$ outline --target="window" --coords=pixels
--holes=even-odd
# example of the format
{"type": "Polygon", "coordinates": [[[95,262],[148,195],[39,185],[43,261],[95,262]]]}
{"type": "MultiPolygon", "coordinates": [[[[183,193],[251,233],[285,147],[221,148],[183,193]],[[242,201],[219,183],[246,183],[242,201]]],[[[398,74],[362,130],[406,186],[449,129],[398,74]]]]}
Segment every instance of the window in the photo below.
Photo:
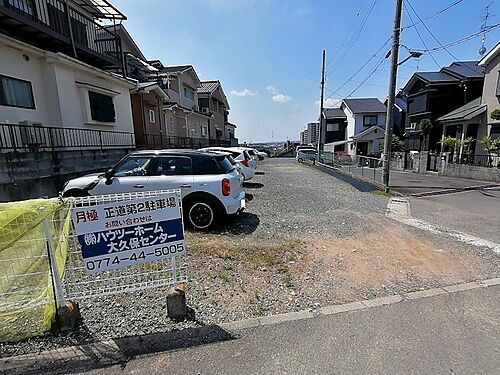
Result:
{"type": "Polygon", "coordinates": [[[326,131],[329,132],[338,132],[340,129],[340,127],[338,123],[329,123],[331,124],[327,124],[327,128],[326,131]]]}
{"type": "Polygon", "coordinates": [[[208,134],[208,127],[206,126],[201,126],[201,135],[203,136],[207,136],[208,134]]]}
{"type": "Polygon", "coordinates": [[[155,111],[153,110],[149,110],[149,122],[152,123],[156,123],[155,115],[155,111]]]}
{"type": "Polygon", "coordinates": [[[192,173],[191,170],[191,159],[186,157],[158,157],[158,166],[155,175],[160,176],[188,175],[192,173]]]}
{"type": "Polygon", "coordinates": [[[366,126],[373,126],[378,124],[378,116],[367,115],[369,116],[364,116],[363,121],[363,125],[366,126]]]}
{"type": "Polygon", "coordinates": [[[497,84],[496,91],[496,96],[499,97],[500,97],[500,72],[499,72],[497,84]]]}
{"type": "Polygon", "coordinates": [[[115,168],[115,177],[136,176],[145,176],[149,167],[151,163],[151,157],[130,157],[124,161],[115,168]]]}
{"type": "Polygon", "coordinates": [[[31,83],[28,81],[26,81],[15,78],[0,75],[0,105],[7,106],[17,107],[29,109],[35,109],[34,99],[33,94],[31,83]]]}
{"type": "Polygon", "coordinates": [[[169,134],[173,134],[175,132],[173,118],[169,117],[167,122],[168,124],[168,132],[169,134]]]}
{"type": "Polygon", "coordinates": [[[89,91],[89,100],[92,120],[102,122],[116,122],[115,114],[115,110],[113,100],[114,99],[110,96],[91,91],[89,91]]]}
{"type": "Polygon", "coordinates": [[[187,87],[184,87],[184,96],[189,99],[193,101],[194,101],[194,90],[191,89],[187,87]]]}
{"type": "Polygon", "coordinates": [[[204,158],[202,159],[194,159],[193,162],[193,175],[198,175],[221,174],[221,168],[219,164],[217,163],[215,159],[211,158],[204,158]]]}

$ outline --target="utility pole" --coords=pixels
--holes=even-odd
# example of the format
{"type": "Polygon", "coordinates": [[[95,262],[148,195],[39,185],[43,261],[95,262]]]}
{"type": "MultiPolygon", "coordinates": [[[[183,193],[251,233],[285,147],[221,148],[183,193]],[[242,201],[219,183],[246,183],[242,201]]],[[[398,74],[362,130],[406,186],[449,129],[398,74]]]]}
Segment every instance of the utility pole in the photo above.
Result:
{"type": "Polygon", "coordinates": [[[325,76],[326,53],[326,50],[323,50],[322,57],[322,75],[321,84],[320,107],[320,114],[318,127],[317,142],[317,157],[319,161],[320,154],[321,150],[321,146],[323,126],[323,120],[324,98],[325,76]]]}
{"type": "Polygon", "coordinates": [[[403,0],[396,0],[396,8],[394,20],[393,39],[391,54],[391,67],[389,81],[389,86],[385,133],[384,142],[383,174],[383,181],[386,193],[389,192],[390,159],[392,142],[393,114],[393,109],[395,100],[397,80],[398,63],[400,42],[401,27],[402,7],[403,0]]]}

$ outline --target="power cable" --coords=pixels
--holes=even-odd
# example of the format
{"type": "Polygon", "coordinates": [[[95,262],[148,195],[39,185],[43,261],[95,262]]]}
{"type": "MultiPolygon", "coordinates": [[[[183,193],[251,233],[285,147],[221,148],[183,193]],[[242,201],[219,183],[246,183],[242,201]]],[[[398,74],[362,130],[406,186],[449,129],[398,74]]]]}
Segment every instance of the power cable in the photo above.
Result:
{"type": "Polygon", "coordinates": [[[413,23],[407,26],[403,27],[402,26],[402,30],[414,27],[418,25],[443,13],[464,1],[465,0],[456,0],[444,8],[428,16],[424,17],[422,21],[416,22],[411,21],[413,23]]]}

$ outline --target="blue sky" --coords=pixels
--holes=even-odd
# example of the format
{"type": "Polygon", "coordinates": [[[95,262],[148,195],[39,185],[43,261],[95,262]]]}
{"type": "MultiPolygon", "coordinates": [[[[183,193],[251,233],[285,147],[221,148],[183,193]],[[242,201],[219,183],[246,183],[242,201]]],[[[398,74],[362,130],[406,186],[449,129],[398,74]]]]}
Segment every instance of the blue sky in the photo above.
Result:
{"type": "MultiPolygon", "coordinates": [[[[327,97],[339,89],[332,99],[348,96],[374,69],[373,74],[351,97],[383,97],[387,95],[388,59],[375,69],[381,59],[376,57],[356,76],[339,90],[341,85],[368,60],[391,35],[395,0],[184,0],[180,1],[164,0],[113,0],[113,4],[129,17],[125,25],[148,59],[161,59],[166,65],[181,64],[193,64],[202,80],[220,79],[230,102],[230,121],[238,125],[237,134],[241,141],[262,141],[296,139],[306,123],[317,119],[319,112],[319,87],[322,49],[327,49],[327,97]],[[367,22],[359,29],[365,18],[367,22]]],[[[457,5],[424,23],[442,44],[446,44],[480,31],[486,5],[491,4],[490,26],[500,22],[500,2],[489,0],[463,0],[457,5]]],[[[426,49],[415,31],[418,30],[428,48],[440,46],[421,24],[403,31],[402,43],[409,48],[426,49]]],[[[401,67],[398,82],[400,88],[415,71],[438,70],[436,63],[428,53],[418,61],[410,61],[401,67]]],[[[417,13],[424,19],[458,0],[409,0],[417,13]]],[[[479,58],[480,37],[449,48],[450,53],[461,60],[474,60],[479,58]]],[[[445,66],[455,60],[445,50],[431,53],[438,65],[445,66]]],[[[486,46],[490,50],[500,39],[500,28],[487,34],[486,46]]],[[[417,21],[416,17],[406,5],[402,26],[412,24],[408,12],[417,21]]],[[[389,42],[377,56],[383,57],[390,48],[389,42]]],[[[401,56],[405,56],[406,50],[401,48],[401,56]]]]}

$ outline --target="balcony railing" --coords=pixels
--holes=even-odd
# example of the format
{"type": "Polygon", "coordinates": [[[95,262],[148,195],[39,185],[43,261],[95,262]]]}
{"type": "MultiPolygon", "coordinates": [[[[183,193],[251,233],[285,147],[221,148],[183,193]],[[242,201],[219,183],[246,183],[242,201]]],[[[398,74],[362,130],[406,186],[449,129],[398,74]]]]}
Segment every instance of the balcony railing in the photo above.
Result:
{"type": "Polygon", "coordinates": [[[0,0],[0,15],[3,20],[0,24],[0,28],[10,35],[45,49],[64,53],[101,68],[109,67],[122,68],[122,55],[120,39],[116,34],[99,24],[93,19],[80,12],[68,2],[60,0],[0,0]],[[5,19],[12,19],[16,22],[6,22],[5,19]]]}
{"type": "Polygon", "coordinates": [[[16,151],[20,152],[37,151],[74,150],[108,149],[117,148],[135,148],[135,137],[134,133],[75,128],[49,127],[33,125],[0,124],[0,150],[5,151],[16,151]]]}
{"type": "Polygon", "coordinates": [[[136,135],[134,133],[102,130],[74,128],[49,127],[34,125],[0,124],[0,151],[5,152],[61,151],[66,150],[86,150],[126,148],[175,149],[197,149],[212,146],[231,146],[231,140],[218,140],[203,138],[171,137],[156,134],[136,135]]]}

